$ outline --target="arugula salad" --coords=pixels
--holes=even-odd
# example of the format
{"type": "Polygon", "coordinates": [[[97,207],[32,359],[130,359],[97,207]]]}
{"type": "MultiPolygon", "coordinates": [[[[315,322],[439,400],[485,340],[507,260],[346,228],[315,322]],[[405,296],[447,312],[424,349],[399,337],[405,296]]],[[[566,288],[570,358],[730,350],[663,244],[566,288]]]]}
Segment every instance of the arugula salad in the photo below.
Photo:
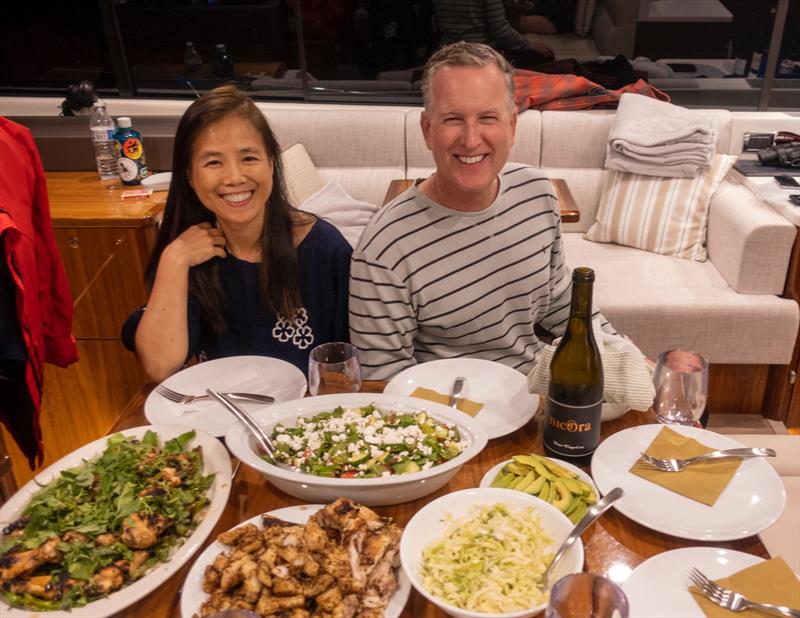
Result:
{"type": "Polygon", "coordinates": [[[371,478],[416,472],[427,469],[457,456],[466,448],[468,442],[462,441],[457,427],[437,421],[424,411],[390,411],[384,414],[374,404],[358,408],[338,408],[307,418],[299,417],[293,427],[278,423],[274,428],[271,436],[277,450],[277,459],[312,475],[343,478],[371,478]]]}
{"type": "Polygon", "coordinates": [[[118,434],[108,438],[106,450],[97,457],[65,471],[35,493],[21,517],[4,528],[0,540],[0,595],[12,606],[38,611],[63,610],[83,606],[140,578],[153,566],[168,559],[172,552],[197,526],[209,501],[208,494],[215,475],[203,475],[203,457],[200,447],[188,450],[196,432],[190,431],[160,444],[157,434],[149,430],[139,439],[118,434]]]}

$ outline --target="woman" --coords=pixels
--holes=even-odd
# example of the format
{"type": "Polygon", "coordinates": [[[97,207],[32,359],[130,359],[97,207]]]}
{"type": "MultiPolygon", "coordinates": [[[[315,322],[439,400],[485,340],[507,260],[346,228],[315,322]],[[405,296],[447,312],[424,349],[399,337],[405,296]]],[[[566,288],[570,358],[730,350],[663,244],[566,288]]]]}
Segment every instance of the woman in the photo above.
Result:
{"type": "Polygon", "coordinates": [[[174,143],[173,174],[163,220],[150,264],[151,290],[147,306],[134,312],[123,326],[123,342],[137,353],[148,375],[158,382],[177,371],[191,358],[207,359],[252,353],[287,360],[306,373],[309,350],[326,341],[348,340],[347,306],[350,246],[331,224],[291,207],[287,199],[278,144],[266,120],[250,98],[233,86],[222,86],[202,96],[187,109],[178,126],[174,143]]]}

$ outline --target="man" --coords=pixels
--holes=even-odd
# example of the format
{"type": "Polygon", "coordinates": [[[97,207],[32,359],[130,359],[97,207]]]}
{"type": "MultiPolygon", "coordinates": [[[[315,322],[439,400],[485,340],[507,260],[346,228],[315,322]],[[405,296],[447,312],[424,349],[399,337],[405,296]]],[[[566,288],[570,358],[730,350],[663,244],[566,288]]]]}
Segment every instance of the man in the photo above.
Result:
{"type": "Polygon", "coordinates": [[[497,361],[526,373],[533,367],[542,345],[535,331],[536,326],[557,335],[563,333],[569,311],[571,282],[563,260],[559,210],[551,182],[536,168],[507,162],[514,141],[516,121],[512,68],[498,52],[483,44],[460,42],[442,48],[429,59],[422,79],[425,110],[420,118],[423,135],[436,163],[436,171],[419,185],[409,189],[376,214],[365,229],[351,262],[350,303],[351,340],[360,350],[364,378],[386,380],[410,365],[440,358],[469,357],[497,361]]]}

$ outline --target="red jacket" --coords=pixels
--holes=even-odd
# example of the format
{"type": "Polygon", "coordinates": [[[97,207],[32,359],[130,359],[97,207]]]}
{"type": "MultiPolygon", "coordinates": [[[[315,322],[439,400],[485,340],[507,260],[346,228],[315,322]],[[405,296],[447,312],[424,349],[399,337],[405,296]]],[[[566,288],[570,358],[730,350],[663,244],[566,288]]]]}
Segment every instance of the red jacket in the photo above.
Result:
{"type": "MultiPolygon", "coordinates": [[[[36,456],[40,464],[43,456],[39,415],[45,361],[63,367],[77,361],[78,354],[75,340],[71,333],[73,303],[66,276],[53,234],[45,176],[36,146],[29,130],[0,116],[0,235],[3,239],[3,259],[7,265],[15,288],[17,316],[26,352],[25,383],[35,410],[33,418],[24,420],[22,427],[31,431],[38,445],[37,453],[26,453],[31,460],[36,456]]],[[[4,411],[0,406],[0,420],[11,430],[13,425],[19,430],[21,418],[10,424],[6,415],[15,411],[4,411]]]]}

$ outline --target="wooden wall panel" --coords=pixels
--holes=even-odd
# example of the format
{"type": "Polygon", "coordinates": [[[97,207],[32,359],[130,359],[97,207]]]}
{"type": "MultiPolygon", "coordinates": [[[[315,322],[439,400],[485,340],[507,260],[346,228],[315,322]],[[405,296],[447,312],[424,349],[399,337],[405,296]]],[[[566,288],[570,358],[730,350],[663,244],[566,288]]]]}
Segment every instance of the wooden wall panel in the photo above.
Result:
{"type": "MultiPolygon", "coordinates": [[[[78,340],[80,361],[63,370],[50,364],[46,366],[41,420],[45,449],[45,461],[41,470],[73,450],[106,434],[117,419],[127,403],[147,380],[135,355],[126,350],[119,341],[78,340]]],[[[29,469],[27,461],[10,436],[3,429],[3,438],[11,456],[15,479],[19,487],[36,474],[29,469]]]]}
{"type": "Polygon", "coordinates": [[[709,391],[707,407],[710,413],[741,414],[762,414],[762,409],[770,367],[769,365],[717,365],[711,364],[709,371],[709,391]]]}

